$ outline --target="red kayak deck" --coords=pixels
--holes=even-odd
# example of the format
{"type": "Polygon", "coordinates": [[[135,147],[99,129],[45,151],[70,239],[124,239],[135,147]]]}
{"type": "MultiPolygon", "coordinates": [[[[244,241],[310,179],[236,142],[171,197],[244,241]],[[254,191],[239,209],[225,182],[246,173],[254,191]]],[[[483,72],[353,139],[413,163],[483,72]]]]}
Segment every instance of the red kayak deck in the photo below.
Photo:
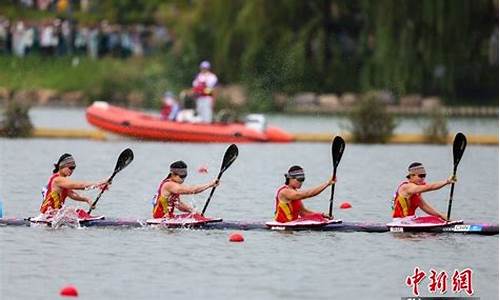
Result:
{"type": "Polygon", "coordinates": [[[269,228],[273,230],[283,230],[292,229],[290,230],[302,229],[313,228],[325,226],[331,224],[338,224],[343,223],[341,219],[326,220],[322,221],[314,220],[309,220],[305,219],[305,220],[301,219],[284,223],[275,221],[266,222],[265,225],[269,228]]]}
{"type": "Polygon", "coordinates": [[[262,132],[246,126],[244,123],[200,123],[178,122],[163,120],[158,116],[111,105],[106,102],[98,101],[86,109],[86,118],[89,123],[99,128],[117,134],[142,139],[168,141],[191,142],[221,142],[225,143],[258,142],[289,142],[293,141],[293,136],[286,132],[273,126],[269,126],[262,132]]]}
{"type": "Polygon", "coordinates": [[[392,231],[411,230],[415,230],[428,228],[443,227],[449,227],[455,225],[463,224],[464,222],[463,220],[445,221],[438,217],[434,216],[422,216],[424,217],[406,218],[402,218],[386,224],[390,229],[392,231]]]}

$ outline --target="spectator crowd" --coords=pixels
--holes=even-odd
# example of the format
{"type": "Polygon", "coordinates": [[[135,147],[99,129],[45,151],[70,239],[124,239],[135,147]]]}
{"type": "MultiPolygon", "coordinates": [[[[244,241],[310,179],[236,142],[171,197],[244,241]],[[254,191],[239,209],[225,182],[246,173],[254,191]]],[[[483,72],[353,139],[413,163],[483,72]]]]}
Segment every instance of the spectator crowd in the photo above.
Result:
{"type": "Polygon", "coordinates": [[[165,48],[171,43],[171,37],[167,28],[161,25],[155,25],[133,24],[129,25],[111,24],[105,21],[92,25],[80,24],[68,19],[47,19],[42,21],[22,20],[10,20],[0,15],[0,54],[21,57],[35,53],[45,56],[86,55],[94,59],[105,56],[110,56],[124,58],[131,56],[145,56],[165,48]]]}

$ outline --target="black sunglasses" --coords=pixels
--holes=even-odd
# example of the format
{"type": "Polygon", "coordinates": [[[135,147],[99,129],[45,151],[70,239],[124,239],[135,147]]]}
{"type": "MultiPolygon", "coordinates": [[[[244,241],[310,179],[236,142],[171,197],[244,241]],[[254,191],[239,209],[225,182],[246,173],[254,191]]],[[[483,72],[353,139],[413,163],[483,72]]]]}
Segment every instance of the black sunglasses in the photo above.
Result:
{"type": "Polygon", "coordinates": [[[305,181],[305,177],[298,177],[300,178],[295,178],[296,180],[300,182],[304,182],[305,181]]]}
{"type": "Polygon", "coordinates": [[[178,174],[176,175],[178,176],[182,179],[185,179],[187,176],[187,174],[182,175],[178,174]]]}
{"type": "Polygon", "coordinates": [[[425,178],[426,176],[426,174],[418,174],[418,177],[421,178],[425,178]]]}
{"type": "Polygon", "coordinates": [[[72,166],[68,167],[68,168],[73,171],[74,170],[76,169],[76,166],[72,166]]]}

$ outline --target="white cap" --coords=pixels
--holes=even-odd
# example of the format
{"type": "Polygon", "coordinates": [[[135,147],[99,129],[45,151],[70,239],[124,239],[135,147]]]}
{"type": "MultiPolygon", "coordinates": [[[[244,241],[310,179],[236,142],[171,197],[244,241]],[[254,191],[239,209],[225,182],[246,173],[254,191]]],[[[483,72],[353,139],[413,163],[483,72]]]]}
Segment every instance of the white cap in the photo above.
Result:
{"type": "Polygon", "coordinates": [[[205,69],[210,69],[211,67],[211,65],[209,61],[202,61],[199,66],[200,68],[205,69]]]}

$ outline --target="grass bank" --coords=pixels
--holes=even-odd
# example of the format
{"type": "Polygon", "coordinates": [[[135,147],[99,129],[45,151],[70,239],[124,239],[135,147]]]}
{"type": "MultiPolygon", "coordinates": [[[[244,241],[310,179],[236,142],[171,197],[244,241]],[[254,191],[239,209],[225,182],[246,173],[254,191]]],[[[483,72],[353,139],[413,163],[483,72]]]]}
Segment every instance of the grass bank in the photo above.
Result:
{"type": "Polygon", "coordinates": [[[111,102],[119,103],[127,101],[126,97],[130,92],[137,91],[142,99],[142,105],[149,106],[168,88],[173,89],[173,84],[169,83],[165,75],[166,71],[161,57],[131,58],[126,60],[106,57],[96,60],[85,57],[68,57],[52,58],[37,56],[28,56],[24,58],[17,58],[10,56],[0,56],[0,86],[11,91],[25,90],[48,89],[56,91],[60,93],[74,91],[82,92],[86,101],[97,98],[106,99],[111,102]]]}

